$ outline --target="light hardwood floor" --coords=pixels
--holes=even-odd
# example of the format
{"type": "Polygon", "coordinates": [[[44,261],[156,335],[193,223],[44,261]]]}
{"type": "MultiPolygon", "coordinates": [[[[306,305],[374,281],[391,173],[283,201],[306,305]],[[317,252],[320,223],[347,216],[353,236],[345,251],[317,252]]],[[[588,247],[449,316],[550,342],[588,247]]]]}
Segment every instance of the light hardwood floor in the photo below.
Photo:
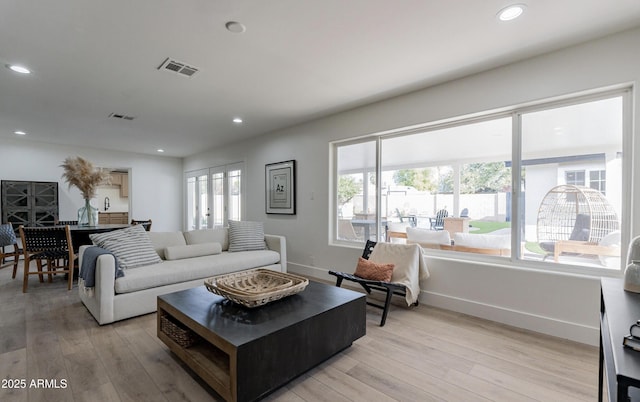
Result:
{"type": "MultiPolygon", "coordinates": [[[[379,328],[380,310],[367,307],[367,334],[342,353],[299,377],[266,398],[267,401],[526,401],[592,401],[597,399],[598,357],[597,348],[518,329],[472,317],[423,305],[409,309],[397,304],[392,308],[385,327],[379,328]]],[[[79,300],[77,287],[67,292],[63,278],[56,278],[53,283],[38,283],[37,277],[31,277],[28,294],[21,293],[21,279],[12,280],[10,267],[0,270],[0,379],[26,379],[27,389],[0,389],[0,401],[212,401],[220,398],[178,361],[156,337],[156,314],[151,314],[103,326],[98,325],[79,300]],[[29,388],[37,379],[61,382],[66,381],[66,388],[29,388]]]]}

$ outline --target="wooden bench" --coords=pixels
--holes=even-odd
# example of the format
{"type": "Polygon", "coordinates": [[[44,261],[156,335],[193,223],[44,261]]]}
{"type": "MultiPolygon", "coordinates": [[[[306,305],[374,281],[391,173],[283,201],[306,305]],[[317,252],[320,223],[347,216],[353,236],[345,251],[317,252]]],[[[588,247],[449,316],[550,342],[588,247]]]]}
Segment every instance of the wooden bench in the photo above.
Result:
{"type": "Polygon", "coordinates": [[[620,257],[620,248],[616,247],[597,245],[599,244],[583,241],[565,240],[555,241],[554,252],[554,261],[558,262],[560,255],[565,252],[570,253],[603,256],[609,256],[620,257]]]}

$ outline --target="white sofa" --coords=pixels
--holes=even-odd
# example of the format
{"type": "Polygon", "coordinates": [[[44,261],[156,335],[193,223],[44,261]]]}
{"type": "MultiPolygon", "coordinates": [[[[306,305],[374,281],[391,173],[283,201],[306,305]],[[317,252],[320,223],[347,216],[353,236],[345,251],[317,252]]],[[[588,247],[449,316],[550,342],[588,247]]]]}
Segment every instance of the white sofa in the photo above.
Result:
{"type": "MultiPolygon", "coordinates": [[[[256,268],[266,268],[286,273],[286,241],[283,236],[265,235],[266,250],[228,252],[229,243],[228,228],[208,230],[200,230],[185,232],[148,232],[152,245],[162,260],[160,263],[125,270],[123,277],[115,279],[115,258],[110,254],[99,255],[96,260],[95,287],[90,290],[79,284],[80,299],[100,325],[157,311],[157,296],[168,293],[203,285],[205,278],[221,274],[256,268]],[[221,252],[217,254],[192,256],[202,254],[204,244],[220,243],[221,252]]],[[[81,246],[79,253],[79,266],[82,266],[83,255],[89,246],[81,246]]]]}

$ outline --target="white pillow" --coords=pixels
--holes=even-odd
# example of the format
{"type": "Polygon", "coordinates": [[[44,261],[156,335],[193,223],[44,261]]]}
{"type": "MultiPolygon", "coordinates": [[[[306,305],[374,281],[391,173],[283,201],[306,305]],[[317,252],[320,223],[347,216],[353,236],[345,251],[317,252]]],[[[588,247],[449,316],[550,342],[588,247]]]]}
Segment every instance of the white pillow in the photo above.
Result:
{"type": "Polygon", "coordinates": [[[154,232],[152,231],[147,233],[150,239],[155,250],[162,259],[166,259],[164,252],[166,247],[186,245],[186,242],[182,232],[154,232]]]}
{"type": "Polygon", "coordinates": [[[130,269],[163,262],[158,254],[154,249],[148,235],[143,225],[135,225],[128,228],[104,233],[90,234],[89,236],[93,243],[98,246],[108,250],[116,256],[119,265],[121,269],[130,269]]]}
{"type": "Polygon", "coordinates": [[[262,250],[266,249],[266,246],[264,238],[264,227],[262,222],[240,221],[235,221],[229,220],[229,252],[249,251],[256,250],[262,250]]]}
{"type": "Polygon", "coordinates": [[[169,246],[165,248],[164,253],[166,260],[176,260],[202,256],[220,254],[222,250],[220,243],[201,243],[199,244],[176,246],[169,246]]]}
{"type": "Polygon", "coordinates": [[[406,228],[407,238],[408,242],[419,243],[436,244],[447,245],[451,246],[451,241],[449,232],[445,230],[437,231],[426,229],[408,227],[406,228]]]}
{"type": "Polygon", "coordinates": [[[188,231],[183,233],[187,245],[192,244],[211,243],[215,242],[220,243],[222,247],[222,251],[227,251],[229,246],[228,235],[228,228],[216,228],[214,229],[204,229],[188,231]]]}
{"type": "Polygon", "coordinates": [[[474,248],[497,249],[511,249],[511,236],[509,235],[474,234],[470,233],[459,233],[454,233],[454,245],[474,248]]]}

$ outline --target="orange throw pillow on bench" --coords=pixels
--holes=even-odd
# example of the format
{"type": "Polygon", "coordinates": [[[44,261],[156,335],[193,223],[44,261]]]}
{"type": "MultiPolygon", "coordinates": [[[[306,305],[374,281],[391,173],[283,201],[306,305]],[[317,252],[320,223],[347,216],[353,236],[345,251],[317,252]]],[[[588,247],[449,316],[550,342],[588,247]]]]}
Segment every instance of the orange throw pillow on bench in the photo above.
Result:
{"type": "Polygon", "coordinates": [[[385,264],[375,263],[365,259],[360,256],[358,262],[354,275],[364,279],[371,280],[389,282],[392,277],[393,270],[395,266],[394,264],[385,264]]]}

